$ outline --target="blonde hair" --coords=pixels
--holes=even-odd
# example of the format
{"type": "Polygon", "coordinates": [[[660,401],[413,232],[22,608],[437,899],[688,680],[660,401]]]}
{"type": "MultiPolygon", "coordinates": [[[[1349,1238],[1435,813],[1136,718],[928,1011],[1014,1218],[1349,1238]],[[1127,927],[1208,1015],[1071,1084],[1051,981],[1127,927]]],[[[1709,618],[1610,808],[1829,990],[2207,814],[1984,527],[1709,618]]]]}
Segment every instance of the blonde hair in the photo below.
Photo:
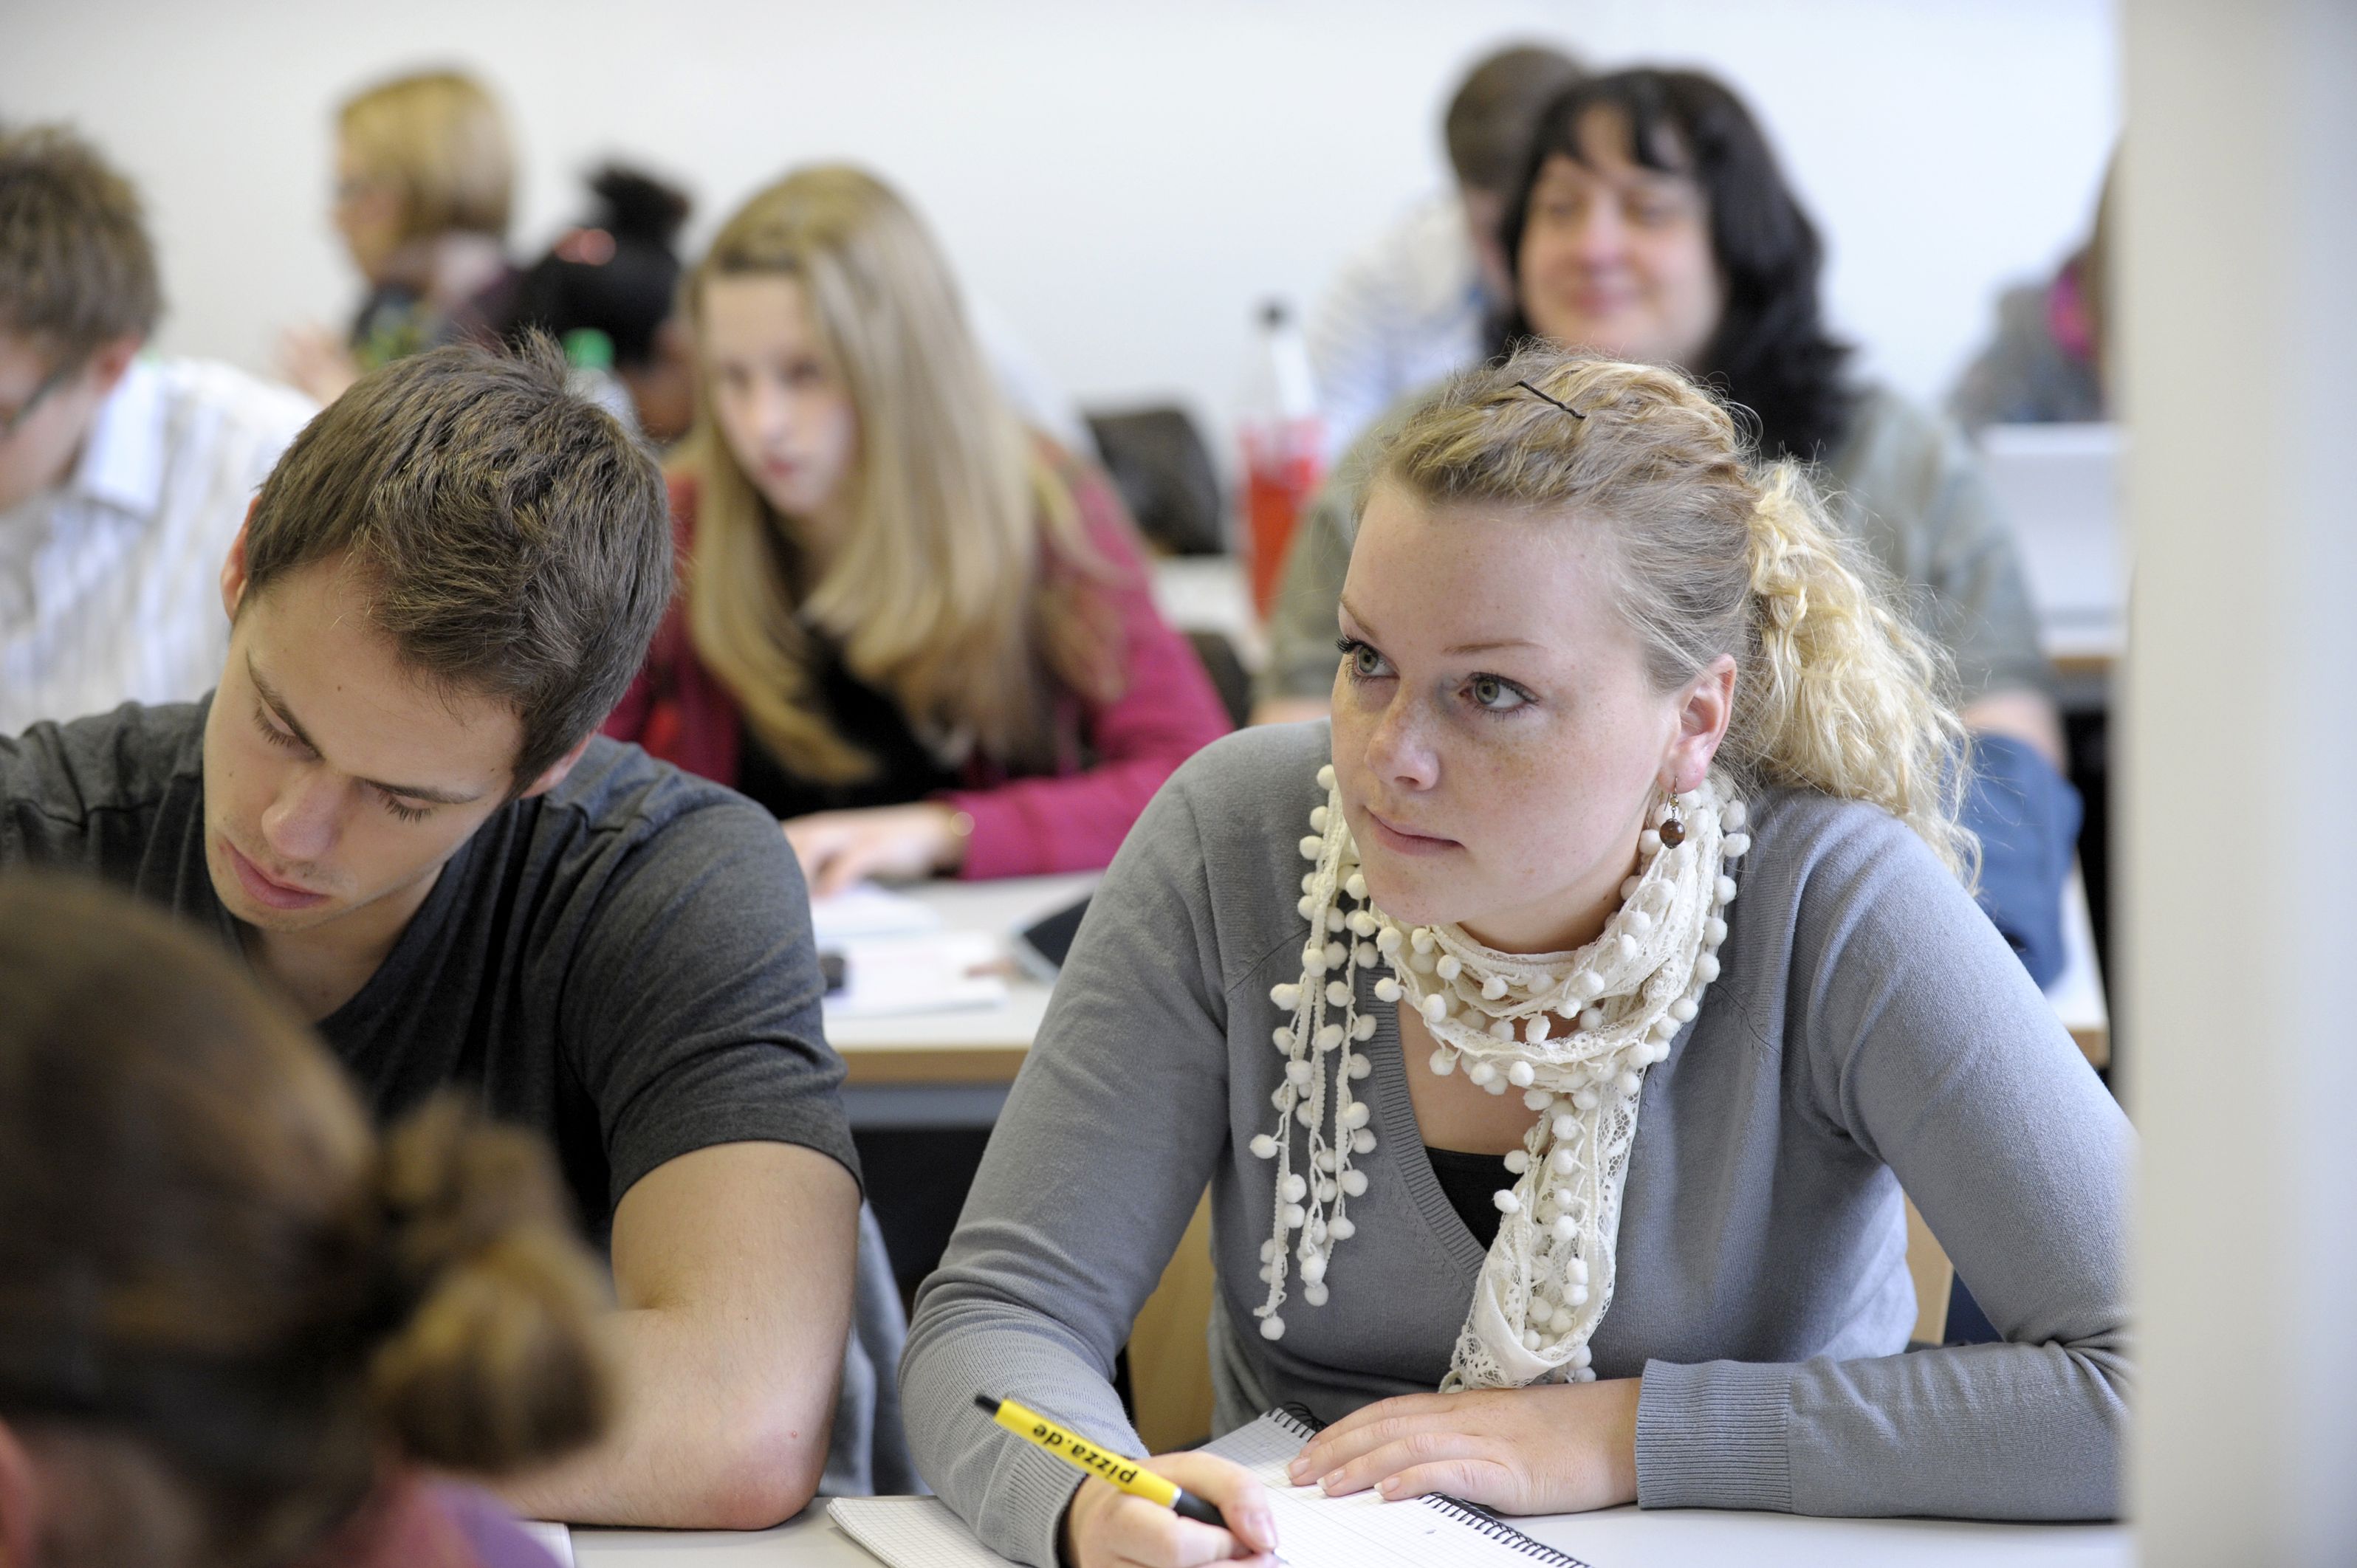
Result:
{"type": "Polygon", "coordinates": [[[338,133],[361,175],[393,186],[402,202],[402,239],[406,242],[457,230],[505,238],[511,219],[516,160],[504,117],[489,90],[466,73],[446,70],[404,75],[356,94],[339,106],[338,133]]]}
{"type": "Polygon", "coordinates": [[[893,696],[915,730],[946,755],[965,740],[1017,771],[1047,771],[1056,763],[1055,682],[1104,702],[1120,693],[1117,635],[1089,587],[1103,567],[1087,545],[1070,489],[1000,398],[965,321],[948,268],[915,214],[881,181],[851,166],[801,169],[753,197],[726,223],[687,284],[688,316],[700,328],[703,294],[715,278],[778,275],[800,282],[813,322],[857,414],[846,534],[817,581],[804,582],[800,551],[731,453],[715,419],[708,374],[697,422],[674,467],[697,483],[696,535],[688,575],[687,628],[698,656],[735,695],[755,734],[790,772],[837,784],[870,775],[875,761],[834,733],[817,693],[811,630],[833,639],[854,675],[893,696]]]}
{"type": "Polygon", "coordinates": [[[1611,534],[1621,608],[1641,638],[1656,690],[1675,691],[1724,654],[1737,660],[1734,712],[1717,759],[1742,785],[1788,785],[1879,805],[1912,829],[1947,865],[1970,878],[1977,866],[1977,842],[1957,821],[1964,779],[1964,730],[1943,700],[1947,656],[1891,607],[1891,585],[1846,534],[1829,522],[1804,473],[1791,462],[1755,463],[1727,406],[1672,370],[1587,358],[1534,344],[1506,361],[1458,377],[1404,423],[1376,468],[1377,474],[1430,505],[1499,505],[1533,512],[1568,513],[1611,534]],[[1530,393],[1526,381],[1579,415],[1530,393]]]}

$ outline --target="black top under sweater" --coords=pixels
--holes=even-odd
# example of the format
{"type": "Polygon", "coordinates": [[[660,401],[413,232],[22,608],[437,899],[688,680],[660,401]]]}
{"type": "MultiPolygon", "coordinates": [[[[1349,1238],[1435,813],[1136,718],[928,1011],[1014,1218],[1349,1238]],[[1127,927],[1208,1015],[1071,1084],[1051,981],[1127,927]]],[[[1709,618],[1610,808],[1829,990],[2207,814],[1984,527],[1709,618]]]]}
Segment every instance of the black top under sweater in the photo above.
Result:
{"type": "Polygon", "coordinates": [[[1494,1194],[1501,1189],[1512,1189],[1517,1178],[1508,1171],[1504,1156],[1427,1147],[1425,1151],[1445,1196],[1462,1222],[1485,1250],[1493,1245],[1503,1216],[1496,1206],[1494,1194]]]}
{"type": "Polygon", "coordinates": [[[835,735],[876,761],[876,769],[865,778],[838,785],[800,777],[783,767],[748,724],[741,724],[737,789],[782,822],[819,811],[906,804],[959,786],[963,780],[959,769],[944,765],[915,732],[896,700],[852,674],[834,650],[822,646],[818,682],[819,699],[835,735]]]}

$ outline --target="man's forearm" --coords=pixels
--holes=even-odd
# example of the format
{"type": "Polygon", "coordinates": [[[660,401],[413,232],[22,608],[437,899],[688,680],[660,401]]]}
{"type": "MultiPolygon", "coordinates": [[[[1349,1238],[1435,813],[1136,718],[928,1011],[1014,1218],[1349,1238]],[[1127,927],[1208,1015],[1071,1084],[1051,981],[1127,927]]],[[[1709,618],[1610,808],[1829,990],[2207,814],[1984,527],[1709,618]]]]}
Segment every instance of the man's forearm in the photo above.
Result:
{"type": "Polygon", "coordinates": [[[748,1388],[749,1367],[716,1352],[714,1328],[684,1314],[637,1309],[614,1313],[608,1323],[618,1396],[611,1431],[596,1447],[550,1468],[512,1478],[497,1488],[511,1506],[527,1516],[576,1523],[695,1529],[764,1529],[799,1511],[814,1493],[826,1461],[842,1358],[842,1335],[833,1336],[831,1352],[814,1345],[790,1385],[748,1388]]]}
{"type": "Polygon", "coordinates": [[[619,1395],[609,1434],[593,1451],[503,1487],[507,1498],[526,1513],[574,1522],[705,1529],[759,1529],[780,1522],[807,1505],[823,1472],[852,1312],[859,1208],[858,1186],[844,1167],[819,1152],[791,1144],[750,1143],[711,1147],[669,1161],[635,1185],[616,1209],[612,1252],[619,1310],[608,1320],[619,1395]]]}

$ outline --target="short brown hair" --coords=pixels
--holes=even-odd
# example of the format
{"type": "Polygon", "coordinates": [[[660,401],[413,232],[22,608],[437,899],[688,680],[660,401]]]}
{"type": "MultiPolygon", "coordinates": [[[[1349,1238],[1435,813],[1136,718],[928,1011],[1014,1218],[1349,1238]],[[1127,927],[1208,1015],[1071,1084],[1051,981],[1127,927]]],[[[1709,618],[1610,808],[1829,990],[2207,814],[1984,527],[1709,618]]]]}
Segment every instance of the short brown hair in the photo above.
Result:
{"type": "Polygon", "coordinates": [[[411,665],[450,688],[494,696],[515,706],[524,728],[513,781],[522,789],[605,719],[636,672],[673,592],[673,550],[664,485],[653,457],[607,413],[568,390],[566,361],[549,338],[533,334],[511,356],[460,345],[408,357],[365,375],[301,432],[261,489],[246,540],[247,592],[258,595],[287,573],[345,553],[370,578],[371,619],[411,665]]]}
{"type": "Polygon", "coordinates": [[[380,1140],[336,1065],[313,1035],[226,950],[122,893],[51,874],[0,876],[0,1414],[35,1448],[75,1461],[59,1561],[144,1566],[159,1538],[187,1543],[176,1560],[269,1563],[306,1557],[349,1519],[380,1477],[386,1450],[414,1463],[491,1475],[555,1457],[596,1437],[605,1422],[610,1386],[595,1329],[605,1299],[587,1251],[566,1233],[565,1201],[550,1155],[529,1133],[489,1127],[453,1098],[435,1101],[380,1140]]]}
{"type": "Polygon", "coordinates": [[[1494,52],[1473,68],[1452,99],[1445,118],[1444,134],[1451,166],[1460,185],[1476,189],[1501,193],[1511,191],[1519,180],[1539,116],[1553,99],[1586,76],[1583,66],[1561,51],[1540,45],[1520,45],[1494,52]]]}
{"type": "Polygon", "coordinates": [[[118,337],[150,334],[163,308],[157,268],[135,188],[87,143],[63,125],[42,125],[0,134],[0,328],[40,340],[65,363],[76,362],[118,337]]]}
{"type": "Polygon", "coordinates": [[[504,239],[510,223],[516,159],[504,118],[490,91],[471,76],[451,70],[410,74],[382,82],[347,100],[339,109],[338,131],[364,177],[391,183],[402,200],[403,239],[420,239],[452,231],[479,232],[504,239]]]}

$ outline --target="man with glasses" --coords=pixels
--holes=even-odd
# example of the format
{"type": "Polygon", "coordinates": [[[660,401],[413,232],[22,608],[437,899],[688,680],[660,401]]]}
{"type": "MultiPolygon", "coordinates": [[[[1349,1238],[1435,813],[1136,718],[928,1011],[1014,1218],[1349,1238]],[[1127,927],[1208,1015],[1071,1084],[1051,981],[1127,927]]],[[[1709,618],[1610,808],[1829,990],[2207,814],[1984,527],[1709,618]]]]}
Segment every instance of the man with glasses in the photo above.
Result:
{"type": "Polygon", "coordinates": [[[155,703],[200,696],[219,675],[230,629],[218,596],[217,575],[257,486],[313,411],[307,400],[214,362],[147,359],[139,353],[161,310],[157,270],[135,190],[85,143],[59,127],[0,132],[0,736],[15,735],[39,718],[67,719],[133,700],[155,703]]]}

